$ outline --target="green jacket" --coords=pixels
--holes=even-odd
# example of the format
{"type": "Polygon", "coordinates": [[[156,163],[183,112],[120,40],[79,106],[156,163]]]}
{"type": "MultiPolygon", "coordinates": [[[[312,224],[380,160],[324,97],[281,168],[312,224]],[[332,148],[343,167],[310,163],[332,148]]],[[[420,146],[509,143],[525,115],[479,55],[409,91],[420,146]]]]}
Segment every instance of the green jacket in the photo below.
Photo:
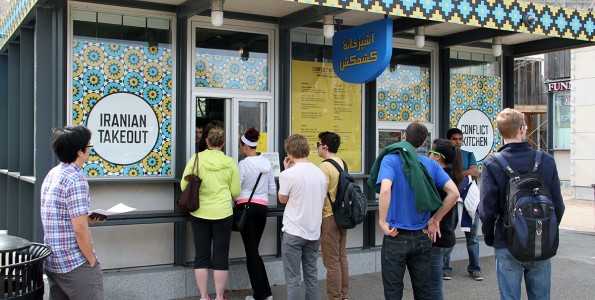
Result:
{"type": "MultiPolygon", "coordinates": [[[[214,220],[222,219],[232,215],[232,197],[237,197],[241,191],[238,168],[233,159],[225,155],[222,151],[214,150],[204,150],[198,154],[199,158],[198,165],[198,176],[203,180],[199,190],[199,196],[200,206],[198,210],[190,213],[192,215],[199,218],[214,220]]],[[[184,170],[182,178],[191,173],[193,168],[196,155],[193,155],[188,162],[184,170]]],[[[185,179],[181,179],[181,186],[182,192],[187,187],[188,183],[185,179]]]]}
{"type": "Polygon", "coordinates": [[[389,154],[396,154],[400,156],[402,163],[402,168],[404,173],[414,192],[415,198],[415,206],[418,212],[434,211],[443,205],[437,189],[432,178],[425,167],[419,159],[414,147],[408,141],[402,141],[388,146],[384,148],[376,159],[374,164],[370,172],[370,176],[367,182],[370,187],[374,189],[376,193],[380,193],[380,185],[376,184],[381,163],[384,157],[389,154]]]}

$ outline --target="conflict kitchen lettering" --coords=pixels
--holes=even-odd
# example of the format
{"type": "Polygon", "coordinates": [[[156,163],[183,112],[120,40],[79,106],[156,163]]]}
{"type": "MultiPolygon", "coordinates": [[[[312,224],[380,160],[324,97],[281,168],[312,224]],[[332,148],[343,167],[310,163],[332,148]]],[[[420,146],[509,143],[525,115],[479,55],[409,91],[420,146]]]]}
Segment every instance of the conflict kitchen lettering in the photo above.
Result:
{"type": "Polygon", "coordinates": [[[100,127],[109,129],[98,129],[99,137],[99,142],[102,143],[122,144],[127,143],[147,143],[147,115],[127,114],[116,114],[102,113],[100,116],[100,127]]]}
{"type": "Polygon", "coordinates": [[[489,125],[461,125],[460,128],[464,135],[464,139],[463,143],[467,146],[476,147],[482,147],[488,145],[488,139],[486,135],[489,133],[489,125]]]}

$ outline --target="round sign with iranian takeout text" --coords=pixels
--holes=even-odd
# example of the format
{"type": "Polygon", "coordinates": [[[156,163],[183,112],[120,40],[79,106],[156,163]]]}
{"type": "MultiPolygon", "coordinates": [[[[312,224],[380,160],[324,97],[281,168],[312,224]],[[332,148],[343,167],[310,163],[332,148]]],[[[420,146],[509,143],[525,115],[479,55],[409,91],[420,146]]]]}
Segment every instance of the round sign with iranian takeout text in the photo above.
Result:
{"type": "Polygon", "coordinates": [[[98,101],[90,112],[87,121],[87,126],[92,132],[92,142],[94,151],[103,159],[111,163],[123,165],[137,163],[146,157],[153,149],[157,140],[159,132],[158,118],[150,105],[142,98],[130,93],[114,93],[104,97],[98,101]]]}

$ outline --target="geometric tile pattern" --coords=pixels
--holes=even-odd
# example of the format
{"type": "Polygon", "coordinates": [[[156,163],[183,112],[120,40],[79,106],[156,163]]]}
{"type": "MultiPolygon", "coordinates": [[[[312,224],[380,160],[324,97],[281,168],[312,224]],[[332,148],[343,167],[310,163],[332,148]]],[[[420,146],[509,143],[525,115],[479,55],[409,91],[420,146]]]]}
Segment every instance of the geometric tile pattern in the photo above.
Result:
{"type": "Polygon", "coordinates": [[[497,129],[496,120],[496,116],[502,109],[502,98],[501,91],[502,85],[500,76],[487,76],[463,74],[451,74],[450,81],[450,115],[449,113],[450,128],[456,127],[462,115],[469,110],[478,110],[484,112],[491,122],[494,129],[494,141],[493,146],[488,156],[496,152],[502,145],[502,139],[497,129]]]}
{"type": "Polygon", "coordinates": [[[408,67],[405,65],[399,65],[393,72],[389,67],[376,79],[378,111],[377,120],[382,121],[411,122],[430,122],[430,74],[428,68],[408,67]]]}
{"type": "Polygon", "coordinates": [[[497,1],[493,0],[404,0],[400,1],[392,0],[284,0],[308,4],[315,4],[332,7],[371,12],[396,16],[468,25],[478,27],[497,29],[515,32],[521,32],[580,40],[595,41],[595,17],[593,12],[563,8],[548,5],[512,0],[497,1]],[[523,17],[528,14],[535,16],[535,24],[531,27],[527,27],[523,21],[523,17]]]}
{"type": "Polygon", "coordinates": [[[268,64],[267,59],[255,58],[242,59],[242,57],[222,55],[215,55],[203,53],[199,53],[200,49],[197,48],[195,70],[195,87],[223,88],[264,91],[268,90],[268,64]]]}
{"type": "Polygon", "coordinates": [[[150,105],[158,119],[159,129],[155,146],[149,154],[139,162],[125,165],[115,164],[105,161],[92,149],[90,158],[83,168],[84,174],[88,177],[169,177],[172,173],[172,136],[173,62],[171,45],[160,44],[156,47],[148,47],[146,42],[140,42],[117,40],[90,39],[82,37],[74,37],[72,48],[72,123],[86,125],[88,115],[98,101],[109,94],[121,92],[131,93],[142,98],[150,105]]]}

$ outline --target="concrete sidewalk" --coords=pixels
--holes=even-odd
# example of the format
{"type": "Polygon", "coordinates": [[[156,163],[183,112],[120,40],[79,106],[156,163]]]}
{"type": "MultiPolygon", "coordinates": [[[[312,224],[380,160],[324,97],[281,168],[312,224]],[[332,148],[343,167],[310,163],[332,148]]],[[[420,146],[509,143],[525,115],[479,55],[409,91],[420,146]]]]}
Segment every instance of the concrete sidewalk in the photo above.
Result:
{"type": "MultiPolygon", "coordinates": [[[[595,299],[595,233],[566,230],[561,230],[561,241],[557,256],[552,259],[552,288],[551,299],[595,299]]],[[[475,281],[469,277],[466,271],[467,262],[465,244],[459,244],[455,246],[456,257],[465,257],[465,258],[453,261],[453,273],[452,280],[444,282],[444,299],[499,299],[498,287],[495,272],[495,263],[492,249],[485,249],[485,244],[481,241],[483,255],[481,259],[481,266],[484,277],[484,281],[475,281]]],[[[350,282],[351,288],[349,296],[351,300],[368,299],[384,299],[382,281],[380,272],[362,275],[350,276],[350,282]]],[[[231,300],[240,300],[251,294],[252,290],[240,290],[238,291],[229,291],[225,294],[231,300]]],[[[274,300],[286,300],[286,290],[284,284],[272,288],[274,300]]],[[[404,299],[413,299],[410,280],[406,274],[404,299]]],[[[320,280],[320,299],[326,299],[325,286],[325,280],[320,280]]],[[[523,290],[523,299],[527,298],[523,290]]],[[[318,272],[325,272],[324,268],[318,272]]]]}

